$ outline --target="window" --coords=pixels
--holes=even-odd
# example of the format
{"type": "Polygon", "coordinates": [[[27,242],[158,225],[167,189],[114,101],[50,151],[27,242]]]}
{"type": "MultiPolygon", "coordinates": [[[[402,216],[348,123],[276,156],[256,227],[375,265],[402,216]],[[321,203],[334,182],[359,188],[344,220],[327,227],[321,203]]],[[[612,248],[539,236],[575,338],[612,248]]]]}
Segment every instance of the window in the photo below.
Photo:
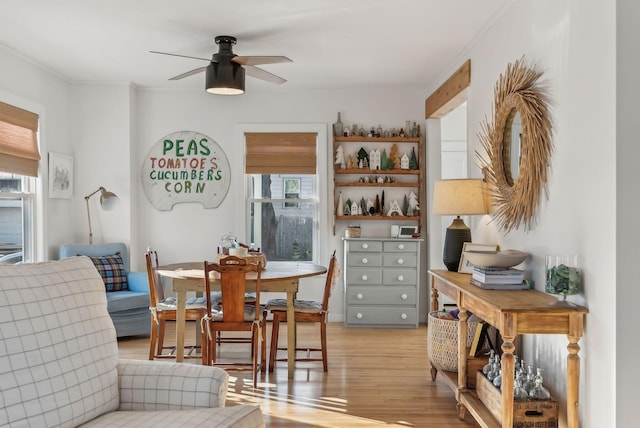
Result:
{"type": "Polygon", "coordinates": [[[259,248],[269,261],[316,261],[318,226],[318,187],[316,171],[316,145],[317,135],[313,133],[246,133],[246,173],[250,198],[248,208],[249,214],[247,238],[259,248]]]}
{"type": "Polygon", "coordinates": [[[22,109],[0,102],[0,264],[13,264],[24,261],[29,262],[35,261],[35,217],[34,213],[36,180],[40,158],[38,146],[38,115],[22,109]]]}

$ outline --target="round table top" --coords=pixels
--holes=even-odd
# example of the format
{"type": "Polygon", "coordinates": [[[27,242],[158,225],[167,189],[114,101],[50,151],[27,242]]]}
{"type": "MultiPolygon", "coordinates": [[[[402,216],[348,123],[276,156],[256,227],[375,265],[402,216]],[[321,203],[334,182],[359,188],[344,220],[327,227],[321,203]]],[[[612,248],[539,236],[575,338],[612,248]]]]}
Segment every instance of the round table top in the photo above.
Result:
{"type": "MultiPolygon", "coordinates": [[[[267,266],[261,271],[261,281],[271,281],[293,279],[298,279],[312,276],[321,275],[327,272],[327,267],[309,262],[268,262],[267,266]]],[[[159,266],[157,271],[159,275],[166,277],[177,279],[204,279],[204,262],[185,262],[159,266]]],[[[247,272],[247,279],[251,279],[256,276],[256,272],[247,272]]]]}

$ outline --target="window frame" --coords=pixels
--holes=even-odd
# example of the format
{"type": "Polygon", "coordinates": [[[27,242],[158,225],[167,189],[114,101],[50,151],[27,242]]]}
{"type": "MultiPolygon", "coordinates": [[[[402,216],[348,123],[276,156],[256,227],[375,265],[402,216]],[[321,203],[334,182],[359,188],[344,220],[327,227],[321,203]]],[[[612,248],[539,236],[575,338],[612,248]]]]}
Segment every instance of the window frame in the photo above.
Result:
{"type": "MultiPolygon", "coordinates": [[[[46,145],[44,135],[46,135],[46,114],[45,109],[42,105],[26,99],[0,90],[0,102],[5,103],[38,115],[38,130],[36,134],[40,157],[38,164],[38,173],[37,177],[22,176],[29,191],[12,193],[4,192],[10,198],[15,198],[17,194],[29,199],[30,218],[28,222],[30,230],[26,234],[23,230],[23,240],[29,240],[28,255],[23,255],[23,262],[40,262],[47,259],[45,251],[46,245],[46,237],[44,226],[45,220],[43,215],[46,211],[45,200],[45,184],[47,184],[45,163],[46,145]]],[[[23,247],[28,246],[23,243],[23,247]]]]}
{"type": "MultiPolygon", "coordinates": [[[[328,220],[330,211],[328,207],[332,205],[328,200],[327,183],[330,178],[327,166],[328,140],[327,123],[276,123],[272,124],[256,123],[245,123],[236,125],[236,141],[242,147],[243,153],[244,196],[243,200],[244,204],[243,209],[245,229],[245,236],[250,236],[251,224],[250,212],[252,203],[257,202],[253,196],[251,178],[255,175],[246,173],[246,148],[245,133],[273,133],[306,132],[316,133],[316,169],[314,186],[316,190],[315,197],[315,220],[313,229],[314,237],[312,263],[321,263],[329,259],[324,253],[328,254],[328,220]]],[[[277,200],[273,199],[273,202],[285,202],[284,198],[277,200]]],[[[287,202],[305,201],[301,199],[293,200],[289,199],[287,202]]]]}

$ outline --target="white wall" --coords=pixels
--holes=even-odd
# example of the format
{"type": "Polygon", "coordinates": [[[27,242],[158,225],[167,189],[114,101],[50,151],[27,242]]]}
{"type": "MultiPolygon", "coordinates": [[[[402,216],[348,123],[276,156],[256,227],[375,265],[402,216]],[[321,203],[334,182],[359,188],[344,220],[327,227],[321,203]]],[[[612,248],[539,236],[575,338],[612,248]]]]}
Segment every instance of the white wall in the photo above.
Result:
{"type": "MultiPolygon", "coordinates": [[[[531,232],[515,231],[505,235],[497,231],[495,225],[478,225],[473,232],[475,242],[498,242],[503,249],[516,248],[533,254],[525,267],[532,271],[536,289],[544,290],[544,254],[578,253],[583,259],[584,295],[572,300],[589,308],[585,335],[580,342],[581,354],[580,418],[583,427],[615,427],[615,368],[611,356],[616,344],[615,316],[616,264],[616,211],[615,114],[615,9],[609,0],[598,0],[558,2],[551,0],[516,0],[443,75],[443,79],[454,71],[469,57],[472,62],[472,75],[468,101],[470,177],[481,176],[475,161],[475,151],[480,149],[477,137],[483,117],[491,116],[494,84],[507,65],[523,56],[544,71],[544,81],[549,87],[554,133],[547,198],[543,195],[535,229],[531,232]]],[[[526,336],[524,358],[535,366],[543,367],[545,383],[561,402],[561,426],[565,426],[566,396],[566,337],[526,336]]],[[[442,83],[437,81],[428,93],[442,83]]]]}
{"type": "Polygon", "coordinates": [[[640,381],[637,357],[640,353],[640,344],[638,340],[638,325],[637,306],[640,299],[640,289],[637,278],[638,272],[635,247],[640,240],[640,233],[635,226],[640,206],[637,190],[640,175],[638,164],[640,157],[640,146],[637,139],[640,134],[640,123],[638,119],[640,91],[637,81],[637,71],[640,65],[640,53],[637,48],[640,37],[640,27],[637,22],[640,17],[640,4],[635,0],[617,0],[617,7],[617,88],[616,92],[617,100],[616,110],[617,116],[617,163],[616,222],[617,226],[616,241],[616,294],[615,311],[609,315],[616,317],[616,348],[609,350],[616,355],[615,361],[611,361],[615,368],[616,390],[615,388],[617,427],[630,427],[638,424],[636,392],[640,381]]]}

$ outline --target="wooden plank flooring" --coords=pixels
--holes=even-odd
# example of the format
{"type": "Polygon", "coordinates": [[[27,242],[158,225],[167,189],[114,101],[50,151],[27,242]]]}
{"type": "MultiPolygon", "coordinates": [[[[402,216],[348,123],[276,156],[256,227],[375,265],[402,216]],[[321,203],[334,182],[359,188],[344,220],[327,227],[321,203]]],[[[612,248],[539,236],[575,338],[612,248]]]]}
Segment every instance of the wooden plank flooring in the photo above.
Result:
{"type": "MultiPolygon", "coordinates": [[[[275,371],[259,377],[257,390],[252,388],[252,373],[230,373],[231,379],[226,405],[245,403],[261,405],[268,427],[332,427],[417,427],[422,428],[439,427],[477,427],[469,415],[461,422],[457,415],[456,402],[452,391],[439,376],[435,383],[431,379],[426,350],[426,325],[416,329],[363,329],[345,328],[342,323],[329,323],[328,328],[329,372],[323,373],[321,362],[297,363],[293,381],[287,378],[286,362],[277,363],[275,371]]],[[[119,342],[121,358],[147,359],[149,338],[122,338],[119,342]]],[[[300,325],[298,327],[298,341],[301,346],[316,346],[319,336],[319,325],[300,325]]],[[[240,353],[247,348],[246,344],[222,344],[221,356],[240,353]]],[[[167,343],[174,343],[175,331],[172,323],[167,324],[167,343]]],[[[194,337],[195,322],[187,322],[187,338],[194,337]]],[[[286,327],[281,327],[280,338],[282,346],[286,341],[286,327]]],[[[270,340],[270,322],[266,339],[270,340]]],[[[198,360],[186,360],[197,365],[198,360]]]]}

